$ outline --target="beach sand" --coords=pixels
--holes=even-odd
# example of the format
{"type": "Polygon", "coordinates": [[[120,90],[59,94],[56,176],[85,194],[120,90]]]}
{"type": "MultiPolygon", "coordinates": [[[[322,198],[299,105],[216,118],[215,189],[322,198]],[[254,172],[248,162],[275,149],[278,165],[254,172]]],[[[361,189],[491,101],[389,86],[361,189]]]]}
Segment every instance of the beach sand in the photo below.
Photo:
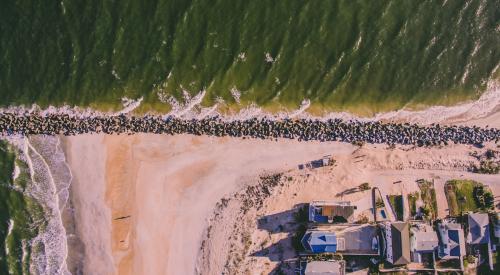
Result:
{"type": "MultiPolygon", "coordinates": [[[[416,188],[415,179],[425,177],[436,179],[438,198],[444,198],[444,190],[439,191],[446,179],[472,176],[492,186],[496,195],[500,190],[496,183],[499,177],[467,174],[464,170],[476,160],[468,154],[476,148],[464,145],[453,145],[441,148],[420,148],[406,147],[390,148],[386,145],[366,145],[361,148],[350,144],[340,143],[299,142],[291,140],[257,140],[229,138],[201,137],[187,135],[171,136],[141,134],[137,135],[84,135],[65,138],[68,161],[73,172],[72,199],[76,214],[78,233],[85,247],[84,274],[194,274],[197,260],[204,234],[217,202],[222,198],[241,190],[246,185],[256,183],[260,174],[282,172],[290,174],[308,173],[298,169],[298,165],[332,154],[337,161],[334,172],[326,170],[310,172],[310,178],[285,192],[284,199],[271,200],[266,207],[267,211],[281,211],[314,199],[336,199],[335,194],[367,181],[387,193],[396,193],[403,188],[407,194],[416,188]],[[392,183],[397,180],[403,180],[403,186],[392,183]],[[299,189],[306,182],[307,189],[299,189]]],[[[221,228],[219,237],[212,237],[219,242],[210,243],[212,268],[205,270],[198,265],[201,274],[220,274],[220,269],[227,257],[226,243],[223,238],[232,232],[226,224],[221,228]]],[[[369,205],[366,194],[356,193],[344,198],[365,206],[369,205]]],[[[229,225],[238,217],[229,215],[223,219],[229,225]]],[[[446,215],[445,206],[440,206],[440,215],[446,215]]]]}
{"type": "MultiPolygon", "coordinates": [[[[270,240],[267,233],[257,230],[253,218],[291,209],[294,205],[311,201],[339,199],[336,194],[365,182],[378,187],[386,194],[402,192],[407,194],[416,190],[415,180],[424,177],[435,181],[439,217],[445,217],[447,209],[443,186],[446,180],[454,178],[473,178],[490,185],[496,195],[500,194],[500,177],[466,173],[467,168],[478,161],[469,154],[480,149],[464,145],[451,145],[446,147],[420,148],[409,146],[366,145],[362,147],[336,142],[300,142],[293,140],[264,140],[183,135],[172,136],[148,134],[130,135],[82,135],[63,138],[67,160],[73,173],[71,188],[71,200],[75,213],[76,233],[84,246],[83,274],[219,274],[229,257],[229,238],[236,232],[248,232],[255,242],[280,241],[280,235],[274,235],[270,240]],[[212,220],[217,203],[224,197],[230,198],[245,187],[257,183],[260,175],[282,172],[294,178],[280,193],[265,202],[264,208],[246,217],[237,216],[237,211],[229,212],[215,226],[215,232],[208,241],[205,233],[212,220]],[[330,154],[337,160],[336,167],[313,170],[299,170],[297,166],[330,154]],[[204,249],[199,253],[203,241],[207,241],[204,249]]],[[[242,264],[242,268],[257,264],[264,267],[258,272],[268,272],[276,267],[277,262],[265,257],[246,257],[242,264]]],[[[340,198],[354,201],[362,214],[370,204],[370,197],[363,193],[355,192],[340,198]]],[[[495,127],[500,127],[499,112],[483,118],[459,123],[495,127]]],[[[487,144],[488,148],[498,149],[496,144],[487,144]]],[[[254,243],[249,250],[259,248],[254,243]]]]}
{"type": "MultiPolygon", "coordinates": [[[[70,193],[71,204],[74,210],[75,223],[74,227],[78,238],[84,246],[83,256],[83,263],[81,263],[81,271],[85,274],[111,274],[115,273],[115,269],[112,264],[111,235],[111,217],[110,210],[105,203],[105,196],[106,188],[105,173],[106,152],[103,141],[103,136],[89,135],[80,135],[64,139],[66,159],[69,165],[73,175],[70,193]]],[[[81,248],[69,247],[69,249],[79,249],[81,248]]]]}
{"type": "Polygon", "coordinates": [[[224,196],[253,181],[255,176],[267,171],[282,171],[296,169],[297,165],[333,152],[349,154],[356,148],[350,144],[313,142],[305,143],[290,140],[270,141],[207,137],[146,135],[120,136],[92,135],[65,138],[69,163],[74,173],[73,191],[78,222],[82,225],[80,234],[85,247],[85,274],[194,274],[195,263],[204,229],[216,203],[224,196]]]}
{"type": "MultiPolygon", "coordinates": [[[[197,263],[199,274],[268,274],[272,271],[276,271],[280,263],[295,258],[289,232],[296,232],[289,226],[294,224],[294,213],[297,206],[316,200],[350,201],[357,206],[355,221],[364,216],[373,221],[371,211],[372,201],[370,191],[361,192],[355,188],[366,181],[373,187],[378,187],[383,197],[399,194],[405,195],[419,190],[416,180],[425,179],[434,182],[437,200],[438,218],[444,218],[448,212],[444,186],[445,182],[451,179],[473,179],[490,186],[495,195],[500,195],[500,175],[475,174],[466,171],[476,160],[468,153],[477,149],[470,146],[460,145],[452,145],[440,148],[414,148],[410,147],[390,148],[384,145],[366,145],[351,152],[331,152],[336,161],[335,166],[301,170],[295,169],[284,175],[291,180],[285,180],[285,186],[277,188],[267,199],[262,199],[262,209],[253,208],[244,214],[240,210],[244,208],[243,198],[249,195],[245,193],[227,197],[230,201],[225,208],[216,210],[210,224],[209,233],[205,236],[203,248],[197,263]]],[[[280,267],[287,274],[293,274],[294,266],[288,269],[280,267]]],[[[495,144],[488,144],[488,148],[496,148],[495,144]]]]}

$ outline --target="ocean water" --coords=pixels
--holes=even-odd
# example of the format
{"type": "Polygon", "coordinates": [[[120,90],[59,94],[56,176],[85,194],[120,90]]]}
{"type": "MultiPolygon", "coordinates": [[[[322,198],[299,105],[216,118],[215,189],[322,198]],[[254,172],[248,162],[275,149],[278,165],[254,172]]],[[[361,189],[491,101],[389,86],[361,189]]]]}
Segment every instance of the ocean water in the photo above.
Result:
{"type": "Polygon", "coordinates": [[[32,250],[29,244],[30,240],[36,236],[38,232],[36,224],[43,215],[37,215],[38,210],[36,203],[23,193],[29,180],[25,173],[21,172],[24,168],[22,162],[16,160],[16,156],[15,149],[4,141],[0,141],[0,274],[29,274],[31,254],[32,250]],[[16,169],[16,180],[13,175],[16,169]]]}
{"type": "Polygon", "coordinates": [[[9,138],[8,142],[0,139],[0,274],[70,274],[67,264],[68,252],[68,237],[62,221],[66,217],[66,222],[71,222],[70,211],[67,206],[68,196],[68,189],[71,179],[71,173],[66,165],[58,137],[33,137],[29,138],[9,138]]]}
{"type": "Polygon", "coordinates": [[[273,111],[284,109],[298,109],[302,102],[310,102],[309,111],[316,113],[327,111],[349,111],[362,114],[435,104],[452,104],[465,99],[478,98],[490,80],[499,79],[500,47],[500,2],[496,0],[386,1],[255,0],[251,1],[219,0],[195,0],[59,1],[7,0],[0,3],[0,106],[38,103],[42,106],[69,104],[107,110],[120,108],[123,98],[144,98],[137,111],[169,111],[174,103],[204,92],[200,99],[202,106],[211,106],[218,102],[225,108],[238,108],[252,104],[273,111]]]}

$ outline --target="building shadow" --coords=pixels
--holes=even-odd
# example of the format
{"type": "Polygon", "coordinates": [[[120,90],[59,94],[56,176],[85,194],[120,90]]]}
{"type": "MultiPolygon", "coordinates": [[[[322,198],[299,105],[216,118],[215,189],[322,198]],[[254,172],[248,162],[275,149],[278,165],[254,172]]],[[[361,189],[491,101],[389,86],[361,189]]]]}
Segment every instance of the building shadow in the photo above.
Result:
{"type": "Polygon", "coordinates": [[[282,239],[275,243],[270,244],[264,247],[259,250],[252,253],[251,256],[258,257],[267,257],[270,261],[275,262],[281,262],[292,259],[298,257],[292,244],[292,239],[290,235],[286,238],[282,239]]]}
{"type": "Polygon", "coordinates": [[[285,233],[295,232],[299,225],[303,223],[307,223],[308,217],[308,204],[296,204],[292,209],[277,213],[260,217],[257,221],[257,228],[262,230],[266,230],[272,234],[287,232],[285,233]]]}
{"type": "MultiPolygon", "coordinates": [[[[297,249],[301,249],[301,245],[300,241],[307,227],[308,215],[308,204],[297,204],[292,209],[277,213],[260,217],[257,221],[257,225],[258,229],[267,231],[271,234],[285,233],[285,237],[276,242],[262,244],[260,249],[252,253],[251,256],[258,257],[266,257],[273,262],[280,262],[282,264],[285,262],[292,262],[297,256],[297,249]]],[[[283,266],[276,270],[283,271],[283,266]]]]}
{"type": "Polygon", "coordinates": [[[352,187],[354,188],[350,188],[336,194],[335,196],[337,197],[341,197],[352,194],[359,192],[360,192],[360,189],[357,187],[352,187]]]}

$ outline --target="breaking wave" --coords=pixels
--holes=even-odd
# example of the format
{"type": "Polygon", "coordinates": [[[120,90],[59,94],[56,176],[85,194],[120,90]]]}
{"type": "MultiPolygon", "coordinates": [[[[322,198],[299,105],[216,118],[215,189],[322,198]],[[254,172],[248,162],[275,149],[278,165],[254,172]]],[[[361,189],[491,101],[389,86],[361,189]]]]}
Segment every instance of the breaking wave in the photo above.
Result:
{"type": "MultiPolygon", "coordinates": [[[[170,96],[165,100],[165,104],[170,104],[171,111],[163,115],[164,118],[171,117],[187,119],[199,119],[216,116],[226,121],[245,120],[254,118],[283,119],[308,119],[319,120],[336,119],[368,121],[385,121],[406,122],[423,124],[442,123],[456,123],[483,118],[500,110],[500,80],[491,80],[488,84],[486,90],[479,99],[452,106],[434,106],[419,110],[412,110],[405,108],[400,110],[376,114],[370,117],[364,117],[345,112],[332,112],[317,116],[306,111],[311,105],[310,99],[304,99],[296,110],[287,110],[274,113],[267,112],[255,103],[251,103],[237,111],[220,112],[220,107],[227,105],[222,99],[218,99],[214,105],[206,107],[201,105],[206,94],[206,90],[202,90],[193,96],[187,90],[183,90],[184,95],[182,101],[170,96]]],[[[134,100],[126,98],[124,102],[124,109],[117,112],[102,112],[89,108],[72,107],[68,106],[56,107],[51,106],[45,110],[36,105],[27,108],[23,106],[15,106],[1,109],[0,112],[19,113],[17,114],[37,113],[41,115],[56,114],[64,114],[75,117],[112,116],[131,113],[142,103],[142,98],[134,100]]],[[[156,115],[158,113],[150,113],[156,115]]]]}
{"type": "Polygon", "coordinates": [[[31,198],[37,202],[43,210],[43,217],[37,217],[31,226],[39,233],[30,240],[23,240],[22,247],[22,262],[26,260],[28,253],[27,247],[31,249],[29,272],[33,274],[70,274],[66,264],[66,259],[68,254],[66,232],[63,224],[61,212],[66,206],[69,196],[69,186],[72,178],[70,170],[65,161],[65,157],[60,144],[60,138],[53,136],[44,137],[40,136],[30,138],[11,136],[6,139],[21,151],[19,157],[27,166],[30,180],[25,189],[20,191],[26,196],[31,198]]]}

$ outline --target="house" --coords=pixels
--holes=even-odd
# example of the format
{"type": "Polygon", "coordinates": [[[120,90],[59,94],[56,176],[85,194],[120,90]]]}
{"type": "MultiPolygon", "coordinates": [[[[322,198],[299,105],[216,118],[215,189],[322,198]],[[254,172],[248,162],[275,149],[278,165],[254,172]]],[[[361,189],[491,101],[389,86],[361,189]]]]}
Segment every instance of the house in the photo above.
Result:
{"type": "Polygon", "coordinates": [[[383,234],[385,246],[384,250],[385,256],[386,261],[393,265],[407,265],[410,261],[410,248],[409,225],[407,222],[386,222],[381,224],[384,234],[383,234]]]}
{"type": "Polygon", "coordinates": [[[345,261],[312,261],[308,263],[307,262],[305,269],[303,273],[305,275],[344,275],[345,273],[345,261]]]}
{"type": "Polygon", "coordinates": [[[307,231],[303,238],[302,238],[301,242],[305,250],[315,253],[322,253],[326,252],[335,253],[337,250],[337,238],[335,232],[313,231],[307,231]]]}
{"type": "Polygon", "coordinates": [[[479,244],[488,244],[490,241],[489,223],[489,219],[488,214],[482,213],[468,214],[468,226],[467,243],[474,245],[479,244]]]}
{"type": "Polygon", "coordinates": [[[369,255],[374,256],[379,255],[379,242],[377,234],[377,227],[369,224],[365,224],[361,225],[333,225],[326,228],[307,231],[302,240],[303,245],[306,250],[315,253],[327,252],[338,253],[345,255],[369,255]]]}
{"type": "Polygon", "coordinates": [[[417,224],[410,229],[411,233],[410,242],[410,252],[412,262],[418,263],[422,263],[425,258],[429,259],[433,261],[434,259],[434,253],[437,249],[439,245],[438,237],[436,232],[434,231],[432,227],[426,224],[417,224]]]}
{"type": "Polygon", "coordinates": [[[309,221],[315,223],[345,223],[347,222],[352,223],[354,219],[354,211],[358,208],[350,204],[352,203],[343,201],[339,202],[319,201],[315,201],[309,204],[309,221]]]}
{"type": "Polygon", "coordinates": [[[484,257],[488,263],[491,270],[493,270],[493,263],[491,247],[490,241],[490,237],[489,218],[488,214],[482,213],[474,213],[468,215],[468,227],[467,242],[470,246],[473,253],[479,256],[479,263],[484,262],[484,257]]]}
{"type": "Polygon", "coordinates": [[[453,222],[443,221],[438,225],[438,229],[440,240],[438,251],[439,258],[446,259],[461,259],[465,254],[465,250],[464,233],[461,225],[453,222]]]}

